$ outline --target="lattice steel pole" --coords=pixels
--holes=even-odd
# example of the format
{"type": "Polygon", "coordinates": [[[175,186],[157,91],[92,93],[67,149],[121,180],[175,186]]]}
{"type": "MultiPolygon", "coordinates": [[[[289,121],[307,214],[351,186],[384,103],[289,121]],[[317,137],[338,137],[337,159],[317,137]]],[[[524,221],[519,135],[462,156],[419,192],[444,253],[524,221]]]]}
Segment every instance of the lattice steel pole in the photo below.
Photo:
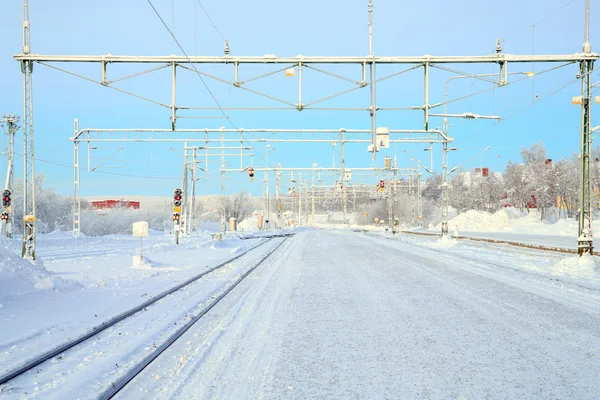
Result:
{"type": "MultiPolygon", "coordinates": [[[[22,257],[35,259],[35,245],[36,241],[35,218],[35,169],[34,146],[33,103],[33,90],[32,83],[33,61],[29,60],[25,60],[21,62],[21,70],[23,77],[24,111],[23,136],[24,175],[23,198],[23,232],[22,257]]],[[[24,55],[30,54],[30,28],[28,0],[23,0],[22,49],[24,55]]]]}
{"type": "Polygon", "coordinates": [[[449,185],[447,180],[448,174],[448,143],[445,141],[442,145],[442,180],[441,187],[442,209],[442,213],[441,236],[448,236],[448,212],[449,190],[448,192],[449,185]]]}
{"type": "MultiPolygon", "coordinates": [[[[581,120],[581,142],[580,165],[579,219],[578,228],[578,253],[580,256],[586,254],[593,254],[592,207],[592,193],[590,161],[592,141],[591,134],[591,120],[590,111],[591,89],[591,73],[593,69],[593,60],[585,60],[580,62],[580,74],[582,83],[581,120]]],[[[586,8],[583,53],[591,53],[591,45],[589,41],[589,18],[590,0],[586,0],[586,8]]]]}
{"type": "Polygon", "coordinates": [[[80,237],[81,223],[81,207],[80,184],[80,164],[79,141],[78,137],[79,133],[78,125],[78,121],[76,118],[74,121],[74,184],[73,211],[73,237],[80,237]]]}

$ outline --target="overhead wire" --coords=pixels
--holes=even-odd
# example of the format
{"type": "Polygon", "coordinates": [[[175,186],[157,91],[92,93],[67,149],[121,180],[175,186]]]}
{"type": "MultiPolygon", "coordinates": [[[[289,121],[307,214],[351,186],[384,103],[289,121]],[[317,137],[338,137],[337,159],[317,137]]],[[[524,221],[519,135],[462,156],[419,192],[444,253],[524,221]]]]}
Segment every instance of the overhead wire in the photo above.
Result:
{"type": "MultiPolygon", "coordinates": [[[[513,116],[546,99],[575,83],[580,79],[583,79],[583,77],[579,78],[576,78],[566,82],[566,83],[559,85],[557,89],[552,89],[552,91],[545,95],[541,97],[536,101],[529,104],[521,108],[505,117],[500,121],[493,123],[482,129],[470,135],[470,137],[476,136],[492,127],[496,126],[507,119],[513,116]]],[[[591,74],[600,68],[596,68],[588,73],[591,74]]]]}
{"type": "MultiPolygon", "coordinates": [[[[167,30],[175,42],[186,58],[191,67],[199,78],[215,103],[223,115],[227,120],[232,127],[239,131],[239,129],[225,112],[225,111],[214,94],[213,93],[194,64],[181,44],[174,34],[170,29],[154,5],[151,0],[146,0],[151,7],[156,15],[167,30]]],[[[266,162],[266,160],[262,154],[257,151],[256,153],[260,158],[266,162]]],[[[199,3],[202,9],[206,12],[203,6],[199,3]]],[[[245,139],[242,133],[241,135],[242,139],[246,140],[245,139]]],[[[257,150],[251,145],[250,146],[253,150],[257,150]]]]}

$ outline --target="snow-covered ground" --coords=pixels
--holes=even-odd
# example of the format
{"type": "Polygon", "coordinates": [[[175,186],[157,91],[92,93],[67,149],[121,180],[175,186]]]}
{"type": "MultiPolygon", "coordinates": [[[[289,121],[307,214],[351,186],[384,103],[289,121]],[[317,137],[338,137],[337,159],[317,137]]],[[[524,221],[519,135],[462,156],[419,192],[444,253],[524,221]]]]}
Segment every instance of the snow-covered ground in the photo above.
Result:
{"type": "MultiPolygon", "coordinates": [[[[393,242],[346,231],[319,231],[299,234],[272,260],[225,300],[219,311],[203,321],[130,385],[120,398],[134,399],[149,398],[264,398],[269,399],[292,398],[564,398],[595,399],[600,391],[598,376],[600,372],[600,295],[597,291],[486,263],[492,250],[470,262],[432,246],[429,238],[393,242]]],[[[542,253],[537,255],[539,268],[555,266],[558,255],[542,253]]],[[[521,261],[523,253],[510,252],[502,257],[506,263],[521,261]]],[[[500,257],[504,251],[496,249],[495,254],[500,257]]]]}
{"type": "MultiPolygon", "coordinates": [[[[600,391],[600,265],[597,257],[579,257],[485,243],[378,232],[364,234],[342,229],[297,229],[297,233],[126,387],[117,397],[125,399],[168,398],[560,398],[595,399],[600,391]]],[[[122,311],[257,244],[261,239],[242,240],[237,234],[216,243],[206,231],[175,246],[171,237],[156,233],[143,240],[147,266],[133,269],[132,262],[140,241],[127,236],[76,239],[60,233],[39,237],[39,261],[35,266],[15,255],[16,241],[0,248],[0,325],[0,375],[49,346],[75,336],[122,311]]],[[[0,387],[0,398],[93,398],[131,365],[159,345],[162,339],[203,307],[281,239],[275,239],[228,266],[95,337],[94,342],[68,352],[0,387]]]]}
{"type": "Polygon", "coordinates": [[[52,345],[76,337],[125,310],[143,302],[163,291],[200,273],[210,267],[231,258],[257,244],[260,239],[243,240],[235,237],[227,237],[221,242],[213,240],[207,232],[200,233],[196,236],[183,238],[179,246],[175,245],[173,237],[156,232],[144,239],[144,265],[133,266],[133,256],[139,254],[140,240],[126,235],[74,238],[69,233],[56,233],[38,237],[37,254],[38,258],[34,264],[21,258],[15,251],[21,247],[18,240],[0,242],[0,323],[2,327],[0,338],[0,375],[52,345]]]}

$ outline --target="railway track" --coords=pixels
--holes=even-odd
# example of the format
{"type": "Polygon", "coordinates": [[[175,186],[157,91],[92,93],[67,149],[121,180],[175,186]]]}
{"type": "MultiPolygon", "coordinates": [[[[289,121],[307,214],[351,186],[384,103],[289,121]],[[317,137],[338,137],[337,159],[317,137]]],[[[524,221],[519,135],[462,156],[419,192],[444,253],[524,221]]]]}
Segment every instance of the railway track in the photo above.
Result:
{"type": "MultiPolygon", "coordinates": [[[[532,249],[545,251],[549,251],[572,254],[577,254],[577,250],[573,249],[564,248],[549,246],[531,244],[516,242],[494,239],[483,238],[479,238],[468,236],[462,236],[458,235],[456,236],[450,236],[454,239],[475,241],[478,242],[483,242],[497,244],[504,244],[512,246],[532,249]]],[[[442,235],[422,232],[401,231],[401,233],[407,234],[424,236],[433,237],[439,237],[442,235]]]]}
{"type": "MultiPolygon", "coordinates": [[[[96,326],[85,334],[53,348],[28,360],[22,365],[5,374],[0,377],[0,385],[3,385],[22,376],[33,370],[39,370],[44,363],[61,359],[80,345],[88,342],[92,343],[97,336],[120,323],[139,315],[153,305],[161,304],[163,299],[170,295],[185,291],[191,285],[207,275],[217,271],[276,239],[272,237],[216,266],[209,269],[165,291],[143,303],[124,312],[96,326]]],[[[135,368],[130,369],[125,376],[112,383],[111,387],[103,392],[99,398],[111,398],[115,394],[176,340],[180,336],[211,309],[236,286],[281,246],[289,237],[284,237],[282,241],[267,251],[265,255],[260,255],[259,261],[255,263],[221,294],[217,297],[201,312],[197,314],[183,325],[165,341],[159,346],[154,345],[153,351],[141,362],[136,364],[135,368]]],[[[4,386],[1,391],[10,390],[9,386],[4,386]]]]}

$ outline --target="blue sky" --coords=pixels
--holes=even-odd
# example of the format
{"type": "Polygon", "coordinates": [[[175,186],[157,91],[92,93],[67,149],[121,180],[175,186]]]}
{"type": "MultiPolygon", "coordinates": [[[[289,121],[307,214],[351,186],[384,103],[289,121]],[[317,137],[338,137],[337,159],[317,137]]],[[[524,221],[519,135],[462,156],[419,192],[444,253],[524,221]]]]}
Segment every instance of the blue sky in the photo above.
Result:
{"type": "MultiPolygon", "coordinates": [[[[555,14],[568,0],[505,1],[500,5],[471,0],[403,2],[392,0],[374,0],[374,54],[379,55],[480,55],[493,53],[496,38],[502,38],[504,52],[518,54],[555,54],[580,52],[583,40],[584,0],[576,0],[555,14]]],[[[514,74],[510,80],[522,80],[501,89],[469,78],[450,82],[448,93],[449,100],[487,89],[484,93],[448,105],[448,112],[504,116],[505,120],[496,124],[483,120],[451,120],[449,131],[459,151],[451,153],[450,167],[460,164],[488,145],[493,147],[484,156],[466,164],[465,168],[484,166],[501,171],[509,160],[519,160],[519,148],[543,140],[551,158],[559,159],[579,151],[579,107],[571,105],[571,97],[580,94],[580,81],[556,91],[574,79],[579,67],[573,65],[529,78],[514,74]]],[[[290,2],[271,0],[256,2],[206,0],[202,3],[222,35],[229,40],[232,55],[367,55],[367,0],[342,0],[290,2]]],[[[170,127],[168,110],[36,64],[34,75],[34,100],[37,171],[46,174],[48,184],[63,194],[72,194],[72,148],[73,118],[79,118],[81,128],[170,127]]],[[[159,55],[182,54],[146,0],[87,2],[70,0],[30,1],[32,52],[44,54],[80,54],[159,55]]],[[[82,195],[164,195],[180,184],[182,165],[180,144],[102,144],[92,151],[92,167],[123,146],[124,150],[93,173],[82,172],[82,195]]],[[[367,111],[323,112],[307,111],[230,112],[231,121],[239,128],[370,128],[367,111]]],[[[174,33],[189,55],[222,55],[223,40],[194,0],[174,0],[174,19],[171,0],[152,0],[169,26],[175,19],[174,33]]],[[[22,84],[19,66],[12,56],[21,52],[21,2],[16,0],[3,5],[2,44],[0,48],[0,114],[11,113],[22,114],[22,84]]],[[[422,68],[377,85],[379,107],[407,107],[423,104],[422,68]]],[[[277,144],[268,161],[287,167],[331,166],[332,145],[277,144]]],[[[118,84],[123,88],[168,104],[171,96],[168,69],[118,84]]],[[[279,106],[272,102],[215,81],[206,81],[223,107],[279,106]]],[[[178,104],[216,106],[197,76],[193,72],[179,71],[178,104]]],[[[350,87],[346,83],[305,71],[304,103],[350,87]]],[[[277,74],[248,86],[296,103],[296,79],[277,74]]],[[[422,112],[389,112],[379,112],[378,125],[398,129],[423,129],[422,112]]],[[[328,107],[368,107],[369,91],[365,89],[321,104],[328,107]]],[[[226,191],[246,190],[260,195],[259,179],[251,184],[244,173],[228,175],[226,191]]],[[[347,145],[346,166],[367,167],[372,162],[363,145],[347,145]]],[[[430,102],[442,102],[444,82],[454,73],[433,69],[430,86],[430,102]]],[[[205,128],[232,127],[223,119],[180,119],[178,128],[205,128]]],[[[401,150],[406,149],[429,163],[423,144],[397,148],[399,165],[408,168],[410,161],[401,150]]],[[[200,183],[198,194],[212,194],[220,192],[219,174],[215,172],[200,183]]],[[[67,69],[100,80],[98,65],[64,65],[67,69]]],[[[511,65],[509,71],[546,71],[557,64],[511,65]]],[[[451,67],[472,73],[495,73],[498,67],[455,65],[451,67]]],[[[597,50],[598,24],[594,24],[599,11],[592,8],[591,49],[597,50]]],[[[231,69],[205,65],[203,71],[231,79],[231,69]]],[[[144,67],[111,66],[108,74],[125,75],[144,67]]],[[[243,69],[243,78],[269,71],[268,66],[243,69]]],[[[343,67],[330,70],[359,78],[360,74],[355,68],[343,67]]],[[[405,67],[379,67],[379,77],[405,67]]],[[[379,154],[377,164],[394,152],[393,148],[379,154]]],[[[431,118],[430,127],[443,127],[441,118],[431,118]]],[[[17,158],[17,176],[22,169],[22,158],[17,158]]],[[[359,178],[366,183],[376,183],[376,178],[359,178]]],[[[439,164],[439,145],[433,159],[439,164]]],[[[21,147],[21,136],[17,136],[17,153],[21,147]]],[[[231,159],[230,164],[237,167],[239,160],[231,159]]],[[[202,115],[218,116],[215,110],[202,115]]],[[[597,71],[592,79],[598,81],[600,75],[597,71]]],[[[256,147],[257,152],[264,153],[264,147],[256,147]]],[[[256,155],[257,167],[263,162],[256,155]]]]}

